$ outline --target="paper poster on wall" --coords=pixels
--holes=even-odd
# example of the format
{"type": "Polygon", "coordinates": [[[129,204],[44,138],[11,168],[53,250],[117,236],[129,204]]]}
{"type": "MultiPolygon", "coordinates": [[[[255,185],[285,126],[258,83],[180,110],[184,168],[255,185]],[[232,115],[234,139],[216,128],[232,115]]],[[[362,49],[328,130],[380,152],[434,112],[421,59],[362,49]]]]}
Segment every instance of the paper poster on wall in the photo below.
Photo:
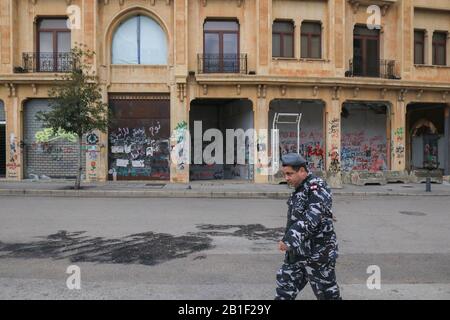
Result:
{"type": "Polygon", "coordinates": [[[129,160],[127,159],[117,159],[116,163],[117,167],[127,167],[129,163],[129,160]]]}
{"type": "Polygon", "coordinates": [[[137,161],[132,161],[132,167],[137,168],[141,168],[145,167],[144,160],[135,160],[137,161]]]}
{"type": "Polygon", "coordinates": [[[126,145],[124,148],[124,152],[128,154],[131,153],[131,145],[126,145]]]}
{"type": "Polygon", "coordinates": [[[152,147],[147,147],[146,152],[146,156],[153,156],[154,151],[152,147]]]}
{"type": "Polygon", "coordinates": [[[114,153],[124,153],[124,147],[122,146],[112,146],[111,148],[111,152],[114,153]]]}

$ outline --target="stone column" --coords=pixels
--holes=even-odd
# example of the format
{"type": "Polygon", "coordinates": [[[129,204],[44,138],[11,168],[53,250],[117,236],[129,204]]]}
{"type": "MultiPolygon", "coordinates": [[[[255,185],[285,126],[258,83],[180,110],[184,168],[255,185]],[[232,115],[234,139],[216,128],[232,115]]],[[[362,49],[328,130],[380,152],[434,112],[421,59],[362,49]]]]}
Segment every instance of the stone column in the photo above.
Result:
{"type": "Polygon", "coordinates": [[[171,85],[170,104],[171,115],[170,120],[171,125],[170,148],[171,153],[170,158],[170,181],[177,183],[189,183],[189,177],[190,149],[191,142],[189,132],[189,115],[188,100],[186,96],[186,83],[179,83],[171,85]]]}
{"type": "Polygon", "coordinates": [[[444,126],[445,128],[445,138],[444,157],[444,175],[446,176],[450,176],[450,104],[447,104],[445,108],[444,126]]]}
{"type": "Polygon", "coordinates": [[[406,144],[406,104],[403,98],[403,93],[400,93],[399,97],[392,107],[393,108],[392,113],[393,114],[391,126],[392,130],[391,143],[391,171],[404,171],[406,168],[406,152],[405,148],[406,144]]]}
{"type": "Polygon", "coordinates": [[[258,63],[257,67],[257,71],[259,75],[268,73],[269,66],[269,62],[272,54],[269,50],[269,45],[271,42],[271,38],[272,36],[270,31],[269,24],[271,25],[272,18],[271,17],[271,0],[257,0],[257,10],[258,31],[256,36],[257,40],[257,59],[258,63]]]}
{"type": "Polygon", "coordinates": [[[342,188],[341,166],[340,164],[341,158],[341,111],[342,103],[339,96],[340,88],[338,87],[333,87],[331,97],[325,100],[326,105],[325,109],[326,113],[326,167],[328,184],[333,188],[342,188]]]}
{"type": "Polygon", "coordinates": [[[23,147],[22,143],[23,139],[21,125],[21,115],[22,115],[19,98],[15,95],[16,86],[10,83],[10,97],[4,101],[6,117],[6,180],[19,180],[23,179],[23,147]]]}
{"type": "MultiPolygon", "coordinates": [[[[108,158],[109,154],[108,153],[108,132],[103,133],[97,130],[91,134],[87,136],[84,142],[86,147],[82,149],[86,152],[86,181],[108,181],[108,171],[109,167],[108,158]]],[[[101,86],[102,98],[102,102],[108,104],[108,96],[107,87],[105,84],[101,86]]]]}
{"type": "Polygon", "coordinates": [[[401,39],[401,44],[400,48],[401,52],[401,57],[400,61],[402,74],[401,75],[402,79],[407,80],[411,79],[412,73],[412,68],[414,61],[413,50],[410,48],[413,48],[413,40],[414,28],[413,24],[414,12],[414,5],[413,1],[402,1],[400,5],[401,11],[400,15],[401,27],[401,31],[400,35],[401,39]]]}
{"type": "Polygon", "coordinates": [[[266,85],[258,85],[258,91],[257,97],[254,101],[252,99],[254,116],[254,125],[257,137],[254,142],[254,183],[268,183],[270,171],[268,167],[269,163],[269,152],[270,148],[269,143],[269,136],[271,133],[271,127],[268,120],[269,110],[269,102],[266,98],[266,85]]]}

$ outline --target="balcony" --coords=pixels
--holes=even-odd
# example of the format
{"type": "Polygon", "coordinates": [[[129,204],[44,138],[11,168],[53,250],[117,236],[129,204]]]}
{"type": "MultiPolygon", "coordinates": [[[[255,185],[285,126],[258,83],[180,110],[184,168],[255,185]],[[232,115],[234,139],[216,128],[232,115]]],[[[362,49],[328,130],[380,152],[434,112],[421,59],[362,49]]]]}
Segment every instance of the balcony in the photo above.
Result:
{"type": "Polygon", "coordinates": [[[364,62],[363,59],[350,59],[349,64],[349,70],[345,72],[345,77],[370,77],[388,79],[402,79],[396,75],[396,64],[395,60],[382,60],[368,61],[364,62]]]}
{"type": "Polygon", "coordinates": [[[59,73],[70,72],[73,67],[72,52],[55,53],[57,52],[31,52],[27,53],[22,53],[22,67],[16,67],[14,72],[18,73],[25,72],[55,72],[59,73]]]}
{"type": "Polygon", "coordinates": [[[232,73],[247,74],[247,54],[222,54],[224,55],[216,54],[198,54],[198,74],[207,73],[232,73]]]}

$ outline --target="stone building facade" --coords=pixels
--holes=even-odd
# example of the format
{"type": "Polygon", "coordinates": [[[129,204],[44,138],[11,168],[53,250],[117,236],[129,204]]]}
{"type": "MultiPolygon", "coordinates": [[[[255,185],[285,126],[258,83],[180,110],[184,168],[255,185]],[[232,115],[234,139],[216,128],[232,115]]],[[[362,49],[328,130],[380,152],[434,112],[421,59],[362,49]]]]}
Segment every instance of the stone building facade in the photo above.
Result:
{"type": "Polygon", "coordinates": [[[266,175],[264,158],[274,156],[274,145],[281,152],[300,151],[309,161],[312,170],[326,177],[333,186],[338,187],[344,182],[356,184],[421,181],[428,166],[435,167],[432,174],[438,181],[450,172],[450,5],[447,0],[78,0],[0,0],[0,176],[12,180],[43,177],[72,177],[77,148],[69,139],[54,139],[44,135],[45,130],[33,114],[49,108],[48,89],[61,81],[61,74],[70,69],[70,49],[77,43],[83,43],[96,52],[93,66],[99,78],[104,98],[117,118],[107,134],[91,133],[85,140],[85,176],[87,180],[159,180],[185,183],[192,180],[239,179],[258,183],[279,182],[279,175],[266,175]],[[270,134],[261,134],[249,147],[243,164],[208,164],[193,157],[194,145],[204,151],[208,144],[201,140],[206,130],[214,128],[225,134],[226,129],[269,129],[279,128],[279,144],[275,145],[270,134]],[[191,153],[186,155],[183,141],[185,131],[191,132],[191,153]],[[201,121],[200,138],[193,133],[196,121],[201,121]],[[174,162],[170,155],[174,150],[184,161],[174,162]],[[249,152],[255,161],[250,163],[249,152]]]}

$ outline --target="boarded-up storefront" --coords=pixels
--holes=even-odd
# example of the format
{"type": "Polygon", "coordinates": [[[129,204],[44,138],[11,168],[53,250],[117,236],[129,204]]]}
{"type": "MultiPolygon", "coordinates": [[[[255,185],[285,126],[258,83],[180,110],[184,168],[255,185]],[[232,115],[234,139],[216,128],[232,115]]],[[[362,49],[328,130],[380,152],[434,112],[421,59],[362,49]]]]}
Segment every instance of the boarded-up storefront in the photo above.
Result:
{"type": "Polygon", "coordinates": [[[170,180],[170,173],[169,159],[170,153],[169,145],[170,131],[170,103],[169,96],[163,95],[110,95],[109,105],[114,119],[109,131],[109,180],[170,180]]]}
{"type": "MultiPolygon", "coordinates": [[[[25,178],[75,178],[77,173],[79,153],[79,147],[76,135],[52,133],[50,129],[43,126],[42,122],[36,119],[36,114],[40,111],[47,112],[51,110],[48,99],[33,99],[26,102],[24,106],[24,174],[25,178]]],[[[85,152],[82,152],[82,161],[83,169],[85,166],[85,152]]]]}
{"type": "Polygon", "coordinates": [[[292,100],[275,99],[270,103],[269,116],[269,129],[272,129],[274,117],[277,113],[283,117],[283,122],[278,125],[279,133],[280,156],[287,153],[298,151],[308,161],[309,169],[316,172],[325,170],[325,151],[324,142],[323,121],[324,103],[320,101],[292,100]],[[282,123],[285,122],[294,122],[295,118],[295,114],[301,115],[299,130],[296,123],[282,123]],[[292,116],[285,116],[289,114],[292,116]]]}
{"type": "Polygon", "coordinates": [[[192,102],[190,110],[191,156],[190,175],[190,180],[243,180],[252,181],[254,167],[250,155],[253,150],[253,136],[251,136],[254,126],[252,104],[250,100],[242,99],[197,99],[192,102]],[[213,145],[219,147],[213,151],[214,160],[221,159],[210,164],[207,160],[207,156],[203,153],[208,150],[213,145]],[[214,130],[221,138],[213,136],[207,139],[208,132],[213,132],[214,130]],[[195,129],[197,124],[198,131],[195,129]]]}
{"type": "Polygon", "coordinates": [[[346,172],[353,171],[368,171],[373,172],[384,171],[388,169],[387,137],[386,133],[388,120],[387,113],[388,108],[384,103],[356,102],[344,103],[342,110],[341,117],[342,134],[341,135],[341,169],[346,172]]]}

